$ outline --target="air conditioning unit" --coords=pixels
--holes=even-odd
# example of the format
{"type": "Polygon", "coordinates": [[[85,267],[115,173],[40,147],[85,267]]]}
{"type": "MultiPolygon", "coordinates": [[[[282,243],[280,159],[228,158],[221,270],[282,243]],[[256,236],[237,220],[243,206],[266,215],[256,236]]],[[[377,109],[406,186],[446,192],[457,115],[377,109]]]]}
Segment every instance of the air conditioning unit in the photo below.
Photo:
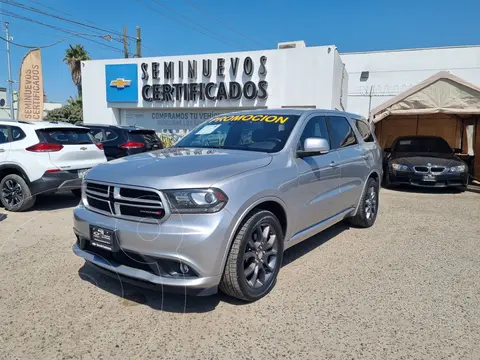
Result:
{"type": "Polygon", "coordinates": [[[7,98],[7,93],[6,88],[0,88],[0,107],[6,107],[8,105],[7,98]]]}
{"type": "Polygon", "coordinates": [[[306,48],[306,45],[304,41],[302,40],[298,41],[284,42],[279,43],[277,48],[280,49],[299,48],[306,48]]]}

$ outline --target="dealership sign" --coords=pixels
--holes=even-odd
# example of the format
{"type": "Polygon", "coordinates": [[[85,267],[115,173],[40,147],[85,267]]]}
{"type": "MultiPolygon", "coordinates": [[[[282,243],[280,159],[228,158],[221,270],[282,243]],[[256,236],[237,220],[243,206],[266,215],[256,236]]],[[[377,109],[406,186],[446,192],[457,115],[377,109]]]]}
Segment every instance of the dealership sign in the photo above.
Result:
{"type": "MultiPolygon", "coordinates": [[[[247,57],[241,61],[239,57],[196,60],[141,63],[140,67],[141,79],[143,83],[141,90],[141,94],[144,101],[153,102],[195,101],[203,101],[207,100],[214,101],[247,99],[248,100],[265,100],[268,96],[267,89],[268,83],[265,79],[267,72],[267,57],[262,55],[256,65],[251,57],[247,57]],[[235,79],[241,74],[242,82],[225,80],[228,73],[230,79],[235,79]],[[253,81],[253,75],[258,75],[259,81],[253,81]],[[217,67],[214,72],[214,63],[217,67]]],[[[138,64],[119,64],[117,65],[106,65],[106,74],[107,102],[138,102],[138,64]]]]}

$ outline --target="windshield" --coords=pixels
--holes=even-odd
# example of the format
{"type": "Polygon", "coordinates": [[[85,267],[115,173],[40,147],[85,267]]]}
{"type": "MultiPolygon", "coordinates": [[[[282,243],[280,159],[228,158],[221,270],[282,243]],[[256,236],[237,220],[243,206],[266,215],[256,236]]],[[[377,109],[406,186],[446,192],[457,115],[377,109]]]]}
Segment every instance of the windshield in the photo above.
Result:
{"type": "Polygon", "coordinates": [[[444,139],[440,138],[409,138],[399,139],[393,149],[394,151],[399,152],[410,152],[421,153],[426,152],[447,153],[451,153],[453,152],[448,143],[444,139]]]}
{"type": "Polygon", "coordinates": [[[176,146],[177,147],[215,148],[230,149],[265,152],[278,152],[283,148],[291,132],[300,116],[296,115],[268,114],[244,114],[240,115],[227,115],[215,117],[195,129],[183,138],[176,146]]]}

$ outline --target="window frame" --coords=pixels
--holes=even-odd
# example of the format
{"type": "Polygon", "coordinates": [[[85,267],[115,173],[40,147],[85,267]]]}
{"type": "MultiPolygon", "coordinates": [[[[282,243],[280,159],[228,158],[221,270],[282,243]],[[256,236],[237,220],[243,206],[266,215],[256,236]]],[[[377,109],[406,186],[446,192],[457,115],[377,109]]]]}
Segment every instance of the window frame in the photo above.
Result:
{"type": "Polygon", "coordinates": [[[0,143],[0,145],[3,144],[7,144],[12,143],[11,127],[10,125],[6,125],[2,124],[1,126],[0,124],[0,128],[5,128],[7,130],[6,133],[6,142],[2,143],[0,143]]]}
{"type": "Polygon", "coordinates": [[[322,114],[312,114],[305,122],[305,123],[301,131],[297,141],[296,151],[302,150],[304,145],[301,142],[303,135],[307,127],[310,122],[311,121],[317,118],[322,118],[325,124],[325,127],[327,132],[327,136],[326,140],[328,141],[330,147],[331,140],[330,131],[330,130],[327,123],[327,116],[322,114]]]}
{"type": "Polygon", "coordinates": [[[355,126],[363,141],[363,142],[368,143],[375,142],[375,138],[374,138],[372,130],[368,123],[361,119],[355,118],[351,119],[354,120],[355,124],[355,126]],[[357,125],[357,123],[361,123],[361,124],[365,125],[368,130],[368,136],[365,138],[364,138],[362,133],[357,125]]]}
{"type": "Polygon", "coordinates": [[[327,125],[330,137],[331,140],[332,138],[332,134],[333,132],[331,127],[334,120],[330,120],[333,118],[339,118],[344,119],[350,128],[355,139],[355,143],[353,143],[343,147],[340,147],[332,148],[332,141],[330,140],[330,143],[331,151],[341,150],[349,148],[353,146],[358,146],[359,144],[358,138],[354,128],[347,117],[339,115],[326,115],[327,125]]]}
{"type": "Polygon", "coordinates": [[[15,142],[20,141],[26,138],[27,136],[26,134],[21,127],[17,126],[10,125],[9,128],[9,139],[11,143],[15,142]],[[22,136],[18,139],[14,139],[13,134],[14,129],[15,129],[19,130],[22,136]]]}

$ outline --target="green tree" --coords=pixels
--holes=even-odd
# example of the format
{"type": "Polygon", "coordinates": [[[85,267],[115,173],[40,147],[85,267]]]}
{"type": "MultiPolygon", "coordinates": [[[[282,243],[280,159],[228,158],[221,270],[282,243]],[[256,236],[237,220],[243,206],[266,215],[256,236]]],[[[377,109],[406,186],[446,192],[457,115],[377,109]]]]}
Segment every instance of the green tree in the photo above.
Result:
{"type": "Polygon", "coordinates": [[[62,61],[66,62],[70,70],[73,82],[77,88],[78,93],[78,97],[81,98],[82,96],[81,73],[81,61],[87,60],[91,60],[87,52],[82,45],[78,44],[74,46],[70,45],[65,51],[65,55],[62,61]]]}
{"type": "Polygon", "coordinates": [[[72,98],[67,101],[67,104],[57,109],[50,110],[47,114],[45,120],[63,121],[72,123],[83,122],[83,115],[82,98],[76,98],[74,99],[72,98]]]}

